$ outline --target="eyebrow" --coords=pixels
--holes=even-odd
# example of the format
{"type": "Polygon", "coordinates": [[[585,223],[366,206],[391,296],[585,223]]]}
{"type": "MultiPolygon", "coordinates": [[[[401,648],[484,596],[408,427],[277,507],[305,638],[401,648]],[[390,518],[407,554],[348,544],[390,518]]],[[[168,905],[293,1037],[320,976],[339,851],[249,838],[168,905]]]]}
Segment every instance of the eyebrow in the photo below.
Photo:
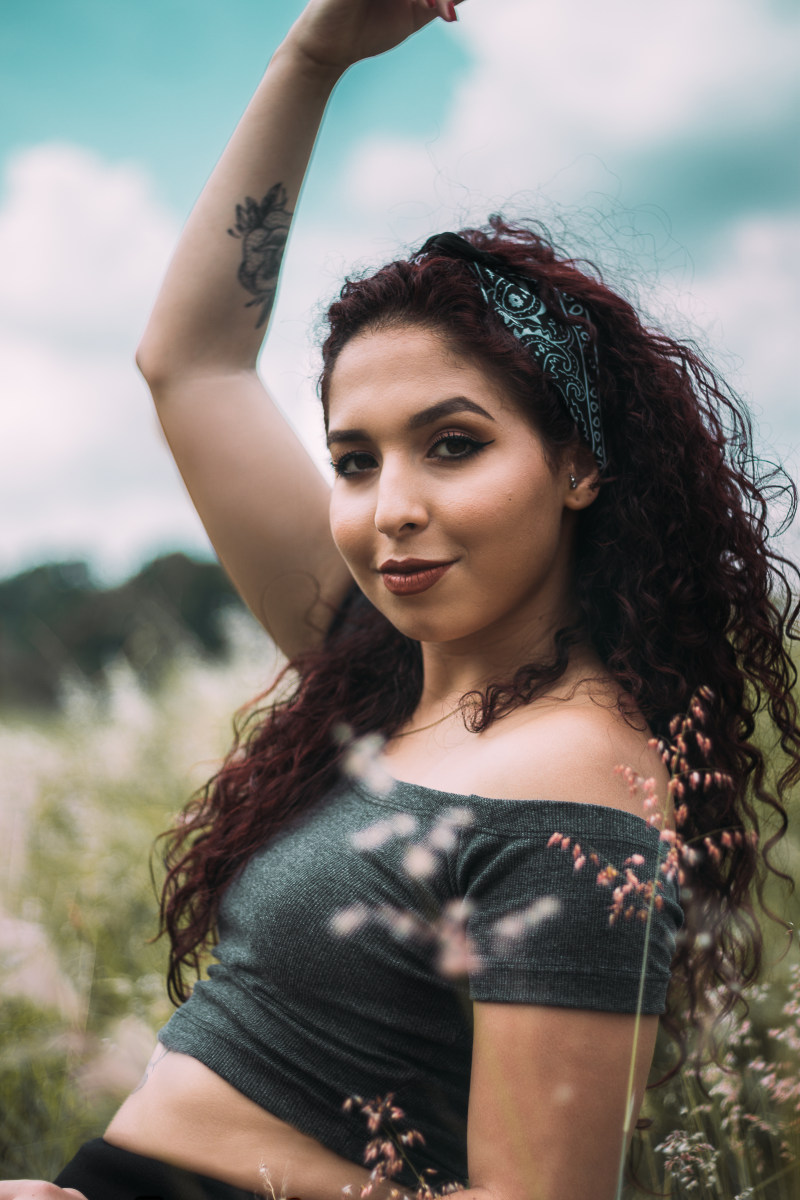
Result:
{"type": "MultiPolygon", "coordinates": [[[[494,418],[484,408],[466,397],[456,396],[439,402],[417,412],[407,421],[407,429],[412,432],[424,427],[441,419],[459,412],[473,412],[494,422],[494,418]]],[[[370,440],[364,430],[358,429],[330,430],[327,439],[328,446],[338,443],[365,441],[370,440]]]]}

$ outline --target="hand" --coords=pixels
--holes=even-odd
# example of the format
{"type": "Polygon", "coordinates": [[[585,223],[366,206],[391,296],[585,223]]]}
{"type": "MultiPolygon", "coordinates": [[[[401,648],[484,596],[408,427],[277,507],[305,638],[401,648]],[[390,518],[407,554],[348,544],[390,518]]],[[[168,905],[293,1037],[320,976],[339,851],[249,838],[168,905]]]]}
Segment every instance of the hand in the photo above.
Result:
{"type": "Polygon", "coordinates": [[[300,54],[316,66],[343,71],[355,62],[389,50],[438,17],[448,21],[455,18],[454,7],[446,0],[363,0],[311,0],[288,34],[283,46],[300,54]]]}
{"type": "Polygon", "coordinates": [[[51,1183],[45,1181],[23,1180],[0,1182],[0,1200],[62,1200],[66,1197],[72,1197],[76,1200],[88,1200],[83,1194],[72,1188],[61,1188],[51,1183]]]}

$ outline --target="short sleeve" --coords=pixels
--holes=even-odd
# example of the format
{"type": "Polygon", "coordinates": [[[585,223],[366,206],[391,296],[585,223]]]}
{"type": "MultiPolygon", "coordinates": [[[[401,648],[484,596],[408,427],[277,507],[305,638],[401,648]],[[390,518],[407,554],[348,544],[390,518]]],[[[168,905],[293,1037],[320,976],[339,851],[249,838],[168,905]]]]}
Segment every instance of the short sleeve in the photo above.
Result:
{"type": "Polygon", "coordinates": [[[657,832],[638,816],[596,805],[529,801],[535,831],[472,829],[465,832],[459,852],[460,887],[467,904],[467,935],[472,945],[474,966],[468,980],[472,1000],[526,1003],[632,1013],[637,1010],[643,962],[645,966],[641,1012],[651,1015],[663,1012],[677,932],[683,920],[676,885],[660,869],[665,854],[657,832]],[[614,915],[614,889],[628,885],[617,911],[614,915]],[[650,905],[648,883],[653,883],[654,902],[650,905]]]}

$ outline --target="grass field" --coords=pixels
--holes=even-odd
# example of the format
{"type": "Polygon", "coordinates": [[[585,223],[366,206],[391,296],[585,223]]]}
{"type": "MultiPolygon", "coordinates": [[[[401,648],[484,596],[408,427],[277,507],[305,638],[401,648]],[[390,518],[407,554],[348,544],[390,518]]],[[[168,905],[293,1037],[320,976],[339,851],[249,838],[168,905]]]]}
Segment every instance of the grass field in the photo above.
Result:
{"type": "MultiPolygon", "coordinates": [[[[165,945],[148,942],[155,930],[155,895],[149,867],[152,842],[190,795],[213,771],[229,740],[232,711],[261,688],[275,667],[269,645],[242,620],[232,663],[213,667],[184,656],[154,696],[143,693],[127,669],[112,672],[106,695],[68,686],[62,715],[36,721],[8,716],[0,731],[0,839],[3,845],[0,944],[2,1023],[0,1027],[0,1178],[51,1178],[84,1139],[98,1135],[119,1101],[138,1080],[159,1028],[171,1011],[164,990],[165,945]]],[[[640,1176],[653,1190],[674,1198],[795,1200],[800,1194],[800,978],[795,943],[752,996],[751,1020],[729,1023],[723,1069],[708,1068],[700,1080],[685,1074],[649,1095],[645,1109],[654,1126],[642,1137],[638,1157],[640,1176]]],[[[783,861],[797,875],[797,828],[783,861]]],[[[772,934],[770,957],[776,961],[784,944],[772,934]]]]}

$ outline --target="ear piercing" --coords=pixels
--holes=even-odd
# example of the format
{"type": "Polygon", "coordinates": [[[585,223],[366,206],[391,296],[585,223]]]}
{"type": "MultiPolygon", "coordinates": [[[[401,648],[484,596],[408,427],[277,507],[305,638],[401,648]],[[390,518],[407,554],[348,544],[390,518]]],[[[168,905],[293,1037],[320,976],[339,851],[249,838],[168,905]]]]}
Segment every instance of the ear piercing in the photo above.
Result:
{"type": "Polygon", "coordinates": [[[569,475],[570,489],[576,489],[578,485],[576,477],[571,473],[569,475]]]}

